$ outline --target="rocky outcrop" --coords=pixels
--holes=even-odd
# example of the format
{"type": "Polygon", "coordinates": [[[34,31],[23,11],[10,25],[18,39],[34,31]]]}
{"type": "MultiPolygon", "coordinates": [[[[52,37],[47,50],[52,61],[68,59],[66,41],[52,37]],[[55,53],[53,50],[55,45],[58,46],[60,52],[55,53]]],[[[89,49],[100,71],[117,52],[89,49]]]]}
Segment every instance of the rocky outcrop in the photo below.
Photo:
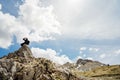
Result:
{"type": "Polygon", "coordinates": [[[69,69],[67,70],[73,71],[77,71],[82,72],[89,71],[98,67],[106,65],[97,61],[94,61],[86,59],[78,59],[76,63],[70,63],[68,62],[63,65],[59,66],[62,68],[69,69]]]}
{"type": "Polygon", "coordinates": [[[89,71],[95,68],[105,65],[106,64],[101,63],[97,61],[94,61],[86,59],[78,59],[76,63],[76,68],[80,71],[89,71]]]}
{"type": "Polygon", "coordinates": [[[23,45],[20,49],[12,53],[10,53],[6,56],[2,57],[0,60],[0,80],[84,80],[77,77],[68,71],[64,70],[61,70],[55,66],[55,63],[51,62],[51,61],[44,58],[34,58],[31,51],[27,45],[23,45]]]}

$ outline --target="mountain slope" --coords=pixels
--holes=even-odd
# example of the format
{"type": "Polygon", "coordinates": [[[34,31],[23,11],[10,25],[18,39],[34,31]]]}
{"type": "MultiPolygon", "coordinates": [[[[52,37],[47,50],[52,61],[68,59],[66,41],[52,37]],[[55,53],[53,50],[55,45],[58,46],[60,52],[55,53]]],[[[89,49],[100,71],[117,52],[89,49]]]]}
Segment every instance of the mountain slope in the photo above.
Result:
{"type": "Polygon", "coordinates": [[[51,63],[51,61],[44,58],[35,58],[32,56],[32,52],[31,51],[27,45],[22,46],[19,50],[18,50],[12,53],[8,54],[8,56],[5,56],[0,59],[0,80],[84,80],[82,79],[81,79],[73,75],[72,73],[58,69],[52,61],[51,63]]]}
{"type": "Polygon", "coordinates": [[[18,50],[12,53],[9,53],[8,55],[1,58],[0,59],[0,80],[120,80],[120,65],[111,65],[113,66],[103,64],[97,61],[87,60],[82,59],[78,59],[76,63],[71,63],[67,62],[67,63],[63,65],[59,65],[54,63],[51,61],[44,58],[37,58],[33,57],[32,53],[28,46],[26,45],[24,45],[18,50]]]}
{"type": "Polygon", "coordinates": [[[80,71],[88,71],[101,66],[102,66],[106,65],[97,61],[94,61],[86,59],[78,59],[76,63],[76,68],[80,71]]]}
{"type": "Polygon", "coordinates": [[[61,66],[60,67],[65,69],[72,73],[73,74],[78,77],[81,77],[87,80],[120,80],[120,65],[106,65],[97,61],[95,61],[84,59],[78,59],[76,63],[71,63],[67,62],[67,63],[61,66]]]}
{"type": "Polygon", "coordinates": [[[76,70],[76,73],[79,77],[79,75],[89,78],[87,79],[98,80],[120,80],[120,65],[110,65],[112,66],[108,65],[103,65],[105,66],[101,66],[93,69],[89,71],[81,72],[77,72],[76,70]]]}

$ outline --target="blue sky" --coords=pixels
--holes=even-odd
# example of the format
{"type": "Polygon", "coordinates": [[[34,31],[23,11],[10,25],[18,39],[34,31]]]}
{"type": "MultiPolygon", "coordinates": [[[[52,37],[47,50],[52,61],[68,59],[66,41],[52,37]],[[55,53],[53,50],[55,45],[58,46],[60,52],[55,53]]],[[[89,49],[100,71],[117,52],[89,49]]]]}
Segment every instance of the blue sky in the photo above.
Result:
{"type": "Polygon", "coordinates": [[[13,0],[0,0],[0,53],[0,57],[14,51],[20,48],[19,44],[23,42],[22,39],[24,37],[28,37],[31,42],[30,47],[35,57],[44,57],[49,59],[57,63],[63,64],[68,61],[70,62],[74,62],[75,61],[79,58],[96,60],[107,64],[120,64],[120,59],[119,61],[120,53],[120,22],[119,24],[120,18],[120,7],[119,5],[120,1],[118,0],[64,0],[13,0]]]}

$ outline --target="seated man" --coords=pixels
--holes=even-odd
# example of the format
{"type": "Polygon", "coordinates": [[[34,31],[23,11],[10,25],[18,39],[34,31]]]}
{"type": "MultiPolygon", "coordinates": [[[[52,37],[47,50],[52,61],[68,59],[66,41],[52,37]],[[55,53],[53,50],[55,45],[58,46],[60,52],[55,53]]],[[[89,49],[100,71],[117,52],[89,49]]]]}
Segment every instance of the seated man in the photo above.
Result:
{"type": "Polygon", "coordinates": [[[29,42],[28,38],[23,38],[24,42],[25,43],[21,43],[21,46],[25,45],[23,44],[29,45],[30,41],[29,42]]]}

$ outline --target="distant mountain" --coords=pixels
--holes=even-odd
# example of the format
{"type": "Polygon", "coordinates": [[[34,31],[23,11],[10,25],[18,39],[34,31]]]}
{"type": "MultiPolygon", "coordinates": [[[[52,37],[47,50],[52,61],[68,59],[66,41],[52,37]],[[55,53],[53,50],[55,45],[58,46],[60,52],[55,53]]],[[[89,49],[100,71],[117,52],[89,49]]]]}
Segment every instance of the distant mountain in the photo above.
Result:
{"type": "Polygon", "coordinates": [[[44,58],[35,58],[32,54],[31,50],[30,49],[27,45],[23,45],[20,49],[12,53],[9,53],[8,55],[1,58],[0,59],[0,80],[120,80],[120,65],[115,65],[109,66],[111,65],[106,65],[97,61],[95,61],[84,59],[78,59],[76,63],[70,63],[68,62],[63,65],[56,64],[49,60],[44,58]]]}
{"type": "Polygon", "coordinates": [[[76,68],[81,71],[88,71],[93,69],[97,67],[103,66],[106,65],[102,63],[97,61],[94,61],[86,59],[78,59],[76,63],[76,68]]]}
{"type": "Polygon", "coordinates": [[[104,64],[100,62],[86,59],[79,59],[75,62],[77,63],[70,63],[68,62],[64,64],[59,66],[59,68],[60,68],[69,72],[76,76],[84,79],[85,80],[120,80],[120,65],[110,65],[104,64]]]}
{"type": "Polygon", "coordinates": [[[93,69],[101,66],[105,66],[106,65],[102,63],[97,61],[94,61],[86,59],[78,59],[76,63],[70,63],[68,62],[63,65],[60,66],[60,67],[69,69],[73,70],[71,69],[76,70],[77,70],[81,72],[89,71],[93,69]]]}

